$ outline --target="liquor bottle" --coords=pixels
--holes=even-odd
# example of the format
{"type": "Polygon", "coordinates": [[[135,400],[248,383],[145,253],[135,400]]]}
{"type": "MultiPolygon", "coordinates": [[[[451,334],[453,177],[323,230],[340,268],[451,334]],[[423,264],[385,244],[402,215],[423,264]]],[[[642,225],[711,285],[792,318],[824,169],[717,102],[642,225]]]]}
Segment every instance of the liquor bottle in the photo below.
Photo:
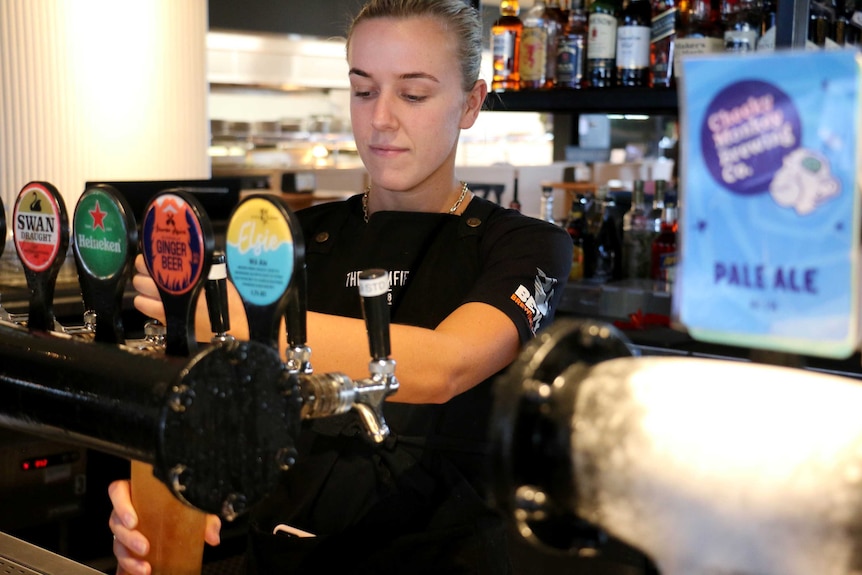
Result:
{"type": "Polygon", "coordinates": [[[556,87],[577,89],[582,87],[585,73],[586,57],[587,16],[582,7],[581,0],[574,0],[568,14],[568,18],[566,26],[558,39],[556,55],[556,87]]]}
{"type": "Polygon", "coordinates": [[[653,0],[652,7],[652,16],[650,42],[650,86],[658,88],[671,88],[674,84],[674,61],[675,45],[680,19],[680,12],[677,0],[653,0]]]}
{"type": "Polygon", "coordinates": [[[518,170],[514,170],[513,187],[513,198],[508,207],[515,210],[520,211],[522,206],[519,200],[519,174],[518,170]]]}
{"type": "Polygon", "coordinates": [[[650,41],[652,12],[650,0],[628,0],[621,12],[617,32],[616,63],[616,82],[618,86],[629,87],[643,87],[649,85],[650,68],[650,41]]]}
{"type": "Polygon", "coordinates": [[[848,37],[851,27],[850,16],[846,9],[846,2],[843,0],[833,0],[834,15],[833,30],[832,37],[837,47],[843,47],[848,45],[848,37]]]}
{"type": "Polygon", "coordinates": [[[845,46],[857,46],[862,38],[862,12],[857,11],[858,0],[845,0],[843,4],[842,10],[848,23],[845,33],[845,46]]]}
{"type": "Polygon", "coordinates": [[[680,25],[674,47],[674,76],[677,83],[682,76],[682,68],[680,64],[682,57],[690,55],[724,52],[723,30],[720,22],[718,6],[713,5],[714,0],[689,0],[687,4],[680,7],[680,25]]]}
{"type": "Polygon", "coordinates": [[[581,203],[579,197],[573,198],[567,223],[566,224],[566,229],[572,239],[574,247],[572,264],[569,275],[569,280],[579,280],[585,278],[584,269],[584,241],[586,233],[586,225],[583,208],[581,203]]]}
{"type": "Polygon", "coordinates": [[[752,52],[756,50],[757,43],[760,36],[762,17],[762,0],[724,0],[722,6],[722,16],[724,23],[724,31],[725,51],[739,53],[752,52]]]}
{"type": "Polygon", "coordinates": [[[650,213],[650,223],[651,229],[656,233],[660,233],[665,206],[667,183],[665,180],[654,180],[654,190],[652,203],[652,207],[650,213]]]}
{"type": "Polygon", "coordinates": [[[653,240],[651,246],[651,278],[672,284],[675,277],[675,269],[677,257],[677,209],[675,204],[671,202],[666,202],[663,212],[660,232],[653,240]]]}
{"type": "Polygon", "coordinates": [[[559,38],[567,24],[566,16],[560,5],[559,0],[547,0],[545,14],[547,50],[547,80],[546,87],[553,87],[556,83],[557,46],[559,38]]]}
{"type": "Polygon", "coordinates": [[[826,47],[831,31],[833,15],[825,0],[813,0],[809,3],[808,40],[817,46],[822,48],[826,47]]]}
{"type": "Polygon", "coordinates": [[[621,227],[618,216],[618,210],[615,199],[607,194],[605,189],[604,196],[598,200],[598,211],[600,215],[601,223],[596,233],[596,248],[597,256],[596,269],[594,276],[597,280],[608,281],[614,281],[622,279],[622,248],[621,227]]]}
{"type": "Polygon", "coordinates": [[[495,91],[518,90],[520,85],[519,61],[523,23],[519,17],[520,9],[518,0],[501,0],[499,18],[493,23],[491,30],[491,39],[493,70],[491,89],[495,91]]]}
{"type": "Polygon", "coordinates": [[[547,87],[548,82],[547,69],[548,64],[547,35],[548,30],[545,19],[546,9],[544,0],[536,0],[535,4],[527,12],[523,20],[523,25],[519,61],[520,85],[521,89],[541,89],[547,87]]]}
{"type": "Polygon", "coordinates": [[[611,87],[615,85],[616,60],[616,40],[618,20],[618,6],[616,0],[593,0],[589,10],[588,22],[587,59],[587,82],[589,87],[600,88],[611,87]]]}
{"type": "Polygon", "coordinates": [[[623,277],[633,279],[648,279],[650,274],[651,252],[651,244],[655,234],[650,216],[651,210],[645,199],[644,184],[643,180],[636,180],[633,185],[631,208],[623,215],[623,277]]]}
{"type": "Polygon", "coordinates": [[[756,51],[773,51],[775,48],[775,42],[777,15],[777,4],[776,0],[764,0],[763,3],[762,17],[761,34],[756,47],[756,51]]]}

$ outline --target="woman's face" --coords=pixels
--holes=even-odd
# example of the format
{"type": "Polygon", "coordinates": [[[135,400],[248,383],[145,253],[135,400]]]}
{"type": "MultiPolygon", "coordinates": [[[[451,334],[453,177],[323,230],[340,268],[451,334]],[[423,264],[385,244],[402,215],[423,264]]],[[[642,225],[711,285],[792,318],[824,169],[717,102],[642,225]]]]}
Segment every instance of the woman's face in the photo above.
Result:
{"type": "Polygon", "coordinates": [[[450,190],[459,131],[473,125],[484,97],[484,90],[477,86],[468,94],[463,91],[460,64],[456,56],[456,39],[433,17],[415,17],[406,19],[384,18],[367,20],[356,26],[350,40],[348,56],[351,87],[351,120],[358,151],[375,185],[388,190],[408,191],[427,186],[450,190]]]}

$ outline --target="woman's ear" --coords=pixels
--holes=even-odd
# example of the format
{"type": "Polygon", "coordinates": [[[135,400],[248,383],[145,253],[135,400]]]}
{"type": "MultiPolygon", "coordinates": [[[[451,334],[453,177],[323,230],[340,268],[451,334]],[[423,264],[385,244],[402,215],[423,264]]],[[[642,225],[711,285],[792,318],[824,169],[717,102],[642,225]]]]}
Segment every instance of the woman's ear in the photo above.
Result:
{"type": "Polygon", "coordinates": [[[485,81],[480,79],[476,81],[473,87],[468,94],[465,103],[465,107],[460,126],[461,129],[467,129],[473,126],[484,104],[488,89],[485,81]]]}

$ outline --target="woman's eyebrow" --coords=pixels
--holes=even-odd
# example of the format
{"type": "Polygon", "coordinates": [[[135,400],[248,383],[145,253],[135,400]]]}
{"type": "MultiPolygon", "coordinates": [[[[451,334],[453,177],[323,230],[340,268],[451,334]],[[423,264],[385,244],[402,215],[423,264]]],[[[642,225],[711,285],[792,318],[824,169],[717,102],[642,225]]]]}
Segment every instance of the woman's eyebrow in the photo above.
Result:
{"type": "MultiPolygon", "coordinates": [[[[399,79],[403,80],[418,79],[424,79],[439,83],[439,79],[433,75],[423,72],[413,72],[399,75],[399,79]]],[[[372,78],[372,75],[358,68],[351,68],[349,71],[349,75],[353,75],[365,78],[372,78]]]]}

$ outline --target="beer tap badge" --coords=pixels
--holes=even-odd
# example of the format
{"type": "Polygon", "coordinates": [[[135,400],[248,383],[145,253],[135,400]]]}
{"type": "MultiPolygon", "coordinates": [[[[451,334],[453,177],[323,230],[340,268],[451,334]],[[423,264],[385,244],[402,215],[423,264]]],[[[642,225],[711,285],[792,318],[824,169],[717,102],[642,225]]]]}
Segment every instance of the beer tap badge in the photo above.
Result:
{"type": "Polygon", "coordinates": [[[85,191],[78,203],[74,217],[73,229],[74,245],[81,262],[89,275],[101,279],[110,279],[122,271],[125,266],[128,250],[127,242],[128,232],[122,211],[115,198],[97,187],[85,191]]]}
{"type": "Polygon", "coordinates": [[[57,199],[43,184],[34,182],[25,187],[19,194],[15,205],[13,219],[15,245],[20,259],[27,268],[34,272],[41,272],[51,267],[57,257],[63,242],[61,208],[57,199]]]}
{"type": "Polygon", "coordinates": [[[203,269],[204,249],[203,231],[200,221],[191,206],[180,196],[168,193],[155,198],[144,217],[143,230],[142,249],[146,264],[155,282],[163,291],[175,295],[182,295],[188,292],[197,284],[203,269]]]}
{"type": "Polygon", "coordinates": [[[261,306],[274,304],[286,291],[293,273],[295,250],[293,236],[287,218],[275,204],[263,198],[250,198],[238,206],[232,217],[227,230],[226,247],[227,264],[231,279],[243,299],[247,302],[261,306]]]}

